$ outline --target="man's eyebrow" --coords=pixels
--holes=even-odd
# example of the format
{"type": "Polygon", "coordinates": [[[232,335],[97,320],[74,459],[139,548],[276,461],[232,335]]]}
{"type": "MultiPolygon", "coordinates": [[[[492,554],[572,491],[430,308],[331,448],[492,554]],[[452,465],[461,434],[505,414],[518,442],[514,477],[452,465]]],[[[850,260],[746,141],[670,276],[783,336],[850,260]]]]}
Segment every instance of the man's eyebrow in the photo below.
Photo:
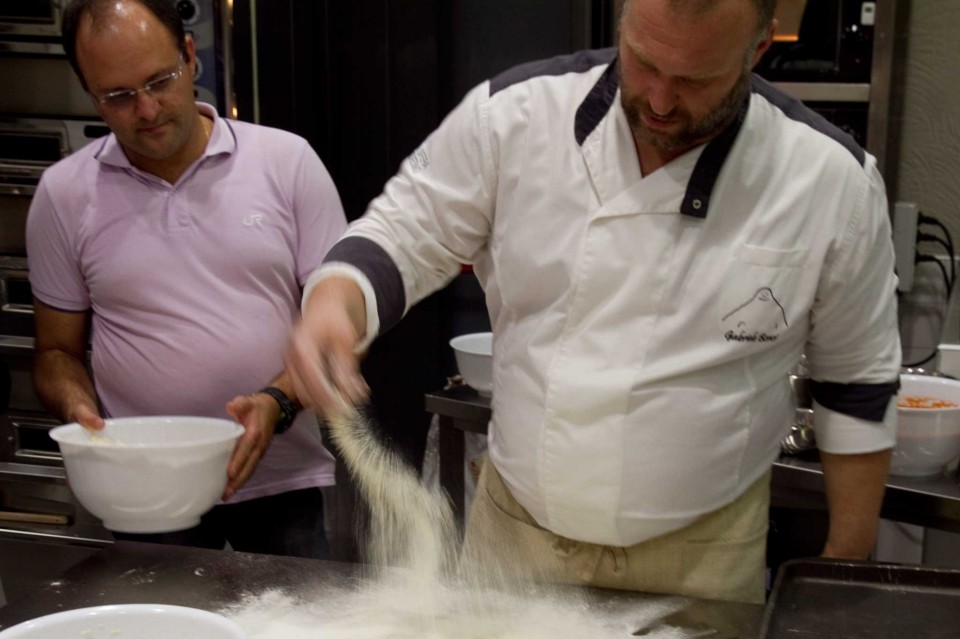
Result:
{"type": "MultiPolygon", "coordinates": [[[[176,65],[171,69],[167,69],[156,72],[144,81],[141,85],[150,83],[151,82],[162,77],[170,74],[176,72],[177,68],[176,65]]],[[[120,91],[135,91],[135,88],[126,86],[120,86],[108,89],[101,89],[99,92],[104,94],[108,93],[112,93],[120,91]]]]}
{"type": "MultiPolygon", "coordinates": [[[[623,39],[634,58],[636,62],[650,69],[658,72],[660,71],[640,50],[629,38],[623,39]]],[[[697,76],[675,76],[678,80],[695,82],[707,80],[713,77],[713,74],[704,74],[697,76]]]]}

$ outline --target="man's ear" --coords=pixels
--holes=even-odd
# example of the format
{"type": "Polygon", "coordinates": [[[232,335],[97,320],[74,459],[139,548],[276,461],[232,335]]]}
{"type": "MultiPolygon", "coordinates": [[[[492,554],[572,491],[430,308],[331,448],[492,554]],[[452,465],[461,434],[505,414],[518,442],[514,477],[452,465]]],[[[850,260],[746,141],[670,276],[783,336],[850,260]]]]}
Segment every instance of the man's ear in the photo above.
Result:
{"type": "Polygon", "coordinates": [[[751,69],[755,66],[770,47],[772,45],[774,36],[779,23],[776,18],[773,18],[767,28],[764,36],[757,45],[751,63],[751,69]]]}
{"type": "Polygon", "coordinates": [[[185,57],[184,64],[189,67],[191,71],[190,75],[191,79],[196,78],[197,71],[196,62],[196,45],[192,35],[186,34],[184,40],[184,47],[185,57]]]}

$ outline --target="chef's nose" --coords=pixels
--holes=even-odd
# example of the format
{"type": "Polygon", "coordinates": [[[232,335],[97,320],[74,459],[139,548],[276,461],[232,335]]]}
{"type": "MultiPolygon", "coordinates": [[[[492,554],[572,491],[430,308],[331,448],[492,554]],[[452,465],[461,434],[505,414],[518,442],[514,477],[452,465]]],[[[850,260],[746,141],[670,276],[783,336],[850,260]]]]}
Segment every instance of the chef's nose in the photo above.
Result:
{"type": "Polygon", "coordinates": [[[677,103],[677,98],[676,93],[671,83],[667,80],[660,78],[655,78],[651,82],[647,96],[649,106],[653,113],[658,116],[667,116],[673,111],[677,103]]]}

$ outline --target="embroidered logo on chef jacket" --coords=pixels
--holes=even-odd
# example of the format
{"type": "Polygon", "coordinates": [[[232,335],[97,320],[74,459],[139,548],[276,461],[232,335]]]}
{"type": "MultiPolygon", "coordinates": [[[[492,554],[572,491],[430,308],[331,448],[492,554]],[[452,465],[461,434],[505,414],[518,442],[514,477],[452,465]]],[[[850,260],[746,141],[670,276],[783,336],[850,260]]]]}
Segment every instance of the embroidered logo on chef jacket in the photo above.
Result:
{"type": "Polygon", "coordinates": [[[430,162],[429,157],[423,147],[419,147],[414,153],[409,156],[408,160],[410,167],[413,172],[420,172],[429,166],[430,162]]]}
{"type": "Polygon", "coordinates": [[[766,286],[756,290],[752,296],[741,303],[721,318],[725,328],[724,337],[727,341],[750,342],[768,342],[775,341],[779,338],[780,334],[788,325],[785,310],[770,287],[766,286]]]}

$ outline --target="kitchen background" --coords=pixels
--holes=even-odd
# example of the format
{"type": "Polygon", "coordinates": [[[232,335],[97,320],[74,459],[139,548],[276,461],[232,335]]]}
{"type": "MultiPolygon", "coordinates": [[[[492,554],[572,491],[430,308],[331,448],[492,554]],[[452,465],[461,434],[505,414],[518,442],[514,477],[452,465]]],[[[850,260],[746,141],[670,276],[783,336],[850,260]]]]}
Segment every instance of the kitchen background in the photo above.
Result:
{"type": "MultiPolygon", "coordinates": [[[[900,147],[897,165],[896,191],[898,200],[915,202],[923,213],[936,217],[945,225],[955,242],[960,242],[960,71],[955,34],[960,27],[960,4],[952,0],[921,0],[910,4],[906,36],[902,118],[898,119],[900,147]]],[[[957,303],[958,290],[946,291],[938,265],[923,262],[918,268],[914,289],[900,298],[901,333],[904,349],[904,361],[908,363],[924,360],[941,343],[960,343],[960,307],[957,303]]],[[[889,543],[892,558],[920,561],[943,566],[960,566],[960,535],[933,529],[926,530],[903,524],[887,524],[880,541],[889,543]]],[[[951,258],[935,245],[922,244],[921,251],[940,257],[948,265],[951,258]]]]}
{"type": "MultiPolygon", "coordinates": [[[[173,0],[204,48],[201,99],[216,102],[221,113],[297,132],[312,144],[330,170],[350,218],[358,217],[407,155],[473,85],[519,62],[613,43],[618,0],[260,0],[173,0]]],[[[875,11],[880,49],[886,52],[867,97],[817,98],[816,103],[851,127],[882,160],[892,201],[915,202],[922,213],[937,218],[960,244],[960,86],[955,35],[960,29],[960,4],[955,0],[887,1],[808,0],[820,9],[847,5],[862,13],[875,11]]],[[[0,348],[11,397],[0,425],[0,509],[21,509],[24,503],[70,519],[70,532],[53,535],[42,525],[0,523],[0,576],[9,597],[52,575],[109,541],[72,500],[57,472],[57,461],[44,436],[48,424],[29,397],[29,300],[15,246],[5,244],[22,226],[27,178],[19,174],[0,196],[4,211],[0,231],[7,256],[0,255],[0,280],[4,297],[0,317],[0,348]]],[[[453,335],[487,328],[482,294],[468,271],[447,288],[418,305],[396,329],[376,344],[363,368],[374,391],[376,416],[388,437],[416,464],[422,462],[430,416],[423,411],[423,394],[440,388],[456,370],[447,341],[453,335]]],[[[4,35],[0,31],[0,86],[14,87],[0,95],[0,124],[37,116],[38,97],[54,95],[68,104],[74,79],[62,73],[54,83],[46,79],[57,56],[35,45],[50,45],[53,39],[4,35]]],[[[925,360],[942,341],[960,342],[960,312],[935,262],[921,262],[911,289],[902,293],[900,307],[905,363],[925,360]]],[[[878,551],[886,558],[960,566],[960,535],[892,523],[886,525],[878,551]]],[[[345,476],[340,489],[328,493],[332,540],[337,559],[355,558],[353,524],[358,504],[345,476]]],[[[939,244],[923,243],[915,248],[948,264],[951,257],[939,244]]],[[[93,126],[81,100],[71,117],[93,126]]],[[[23,6],[40,6],[47,2],[24,1],[23,6]]]]}

